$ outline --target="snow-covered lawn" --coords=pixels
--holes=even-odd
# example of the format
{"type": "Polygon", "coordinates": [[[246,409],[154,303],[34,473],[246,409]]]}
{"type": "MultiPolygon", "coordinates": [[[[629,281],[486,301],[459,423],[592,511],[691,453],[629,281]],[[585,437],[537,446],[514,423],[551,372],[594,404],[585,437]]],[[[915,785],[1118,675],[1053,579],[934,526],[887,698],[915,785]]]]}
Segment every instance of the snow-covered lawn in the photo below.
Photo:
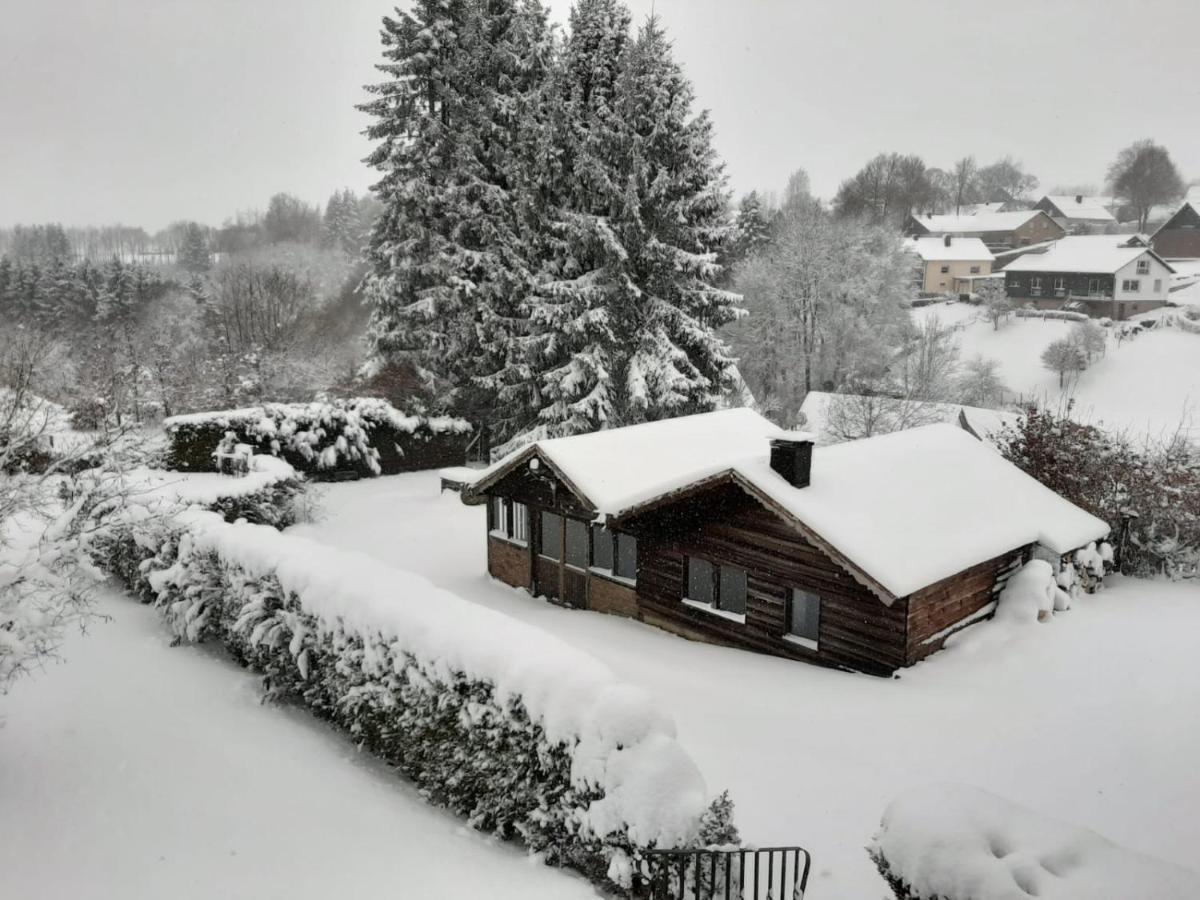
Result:
{"type": "Polygon", "coordinates": [[[357,548],[395,567],[417,572],[470,600],[540,625],[608,662],[621,676],[652,690],[678,721],[680,742],[702,768],[712,790],[731,789],[745,839],[760,844],[801,843],[816,855],[811,897],[877,900],[888,894],[864,851],[889,801],[908,789],[944,781],[974,785],[1054,818],[1086,826],[1133,850],[1193,867],[1200,840],[1200,714],[1200,678],[1196,678],[1196,634],[1200,632],[1200,587],[1118,579],[1104,594],[1086,597],[1054,623],[1030,626],[1020,643],[979,641],[941,653],[893,681],[851,674],[685,641],[630,620],[555,607],[488,579],[485,572],[484,509],[463,507],[455,494],[439,495],[436,475],[421,473],[324,488],[324,520],[294,530],[337,546],[357,548]]]}
{"type": "Polygon", "coordinates": [[[66,900],[158,900],[162,898],[276,898],[443,897],[566,900],[596,896],[584,881],[541,865],[464,827],[458,820],[425,804],[400,778],[301,711],[261,705],[258,679],[221,657],[191,646],[169,648],[170,636],[155,613],[124,596],[106,592],[100,609],[113,620],[94,625],[88,638],[73,637],[65,651],[68,659],[0,700],[0,897],[66,900]]]}
{"type": "Polygon", "coordinates": [[[1068,335],[1074,323],[1067,321],[1011,318],[997,330],[981,316],[977,308],[961,302],[920,308],[912,313],[919,320],[935,316],[944,324],[957,326],[962,360],[979,355],[1000,361],[1003,378],[1009,390],[1027,400],[1034,400],[1053,409],[1063,408],[1067,400],[1075,399],[1073,415],[1080,420],[1154,436],[1172,432],[1185,420],[1193,434],[1200,434],[1200,336],[1168,328],[1142,334],[1119,345],[1110,338],[1107,352],[1064,390],[1059,390],[1058,376],[1043,367],[1040,355],[1049,344],[1068,335]]]}

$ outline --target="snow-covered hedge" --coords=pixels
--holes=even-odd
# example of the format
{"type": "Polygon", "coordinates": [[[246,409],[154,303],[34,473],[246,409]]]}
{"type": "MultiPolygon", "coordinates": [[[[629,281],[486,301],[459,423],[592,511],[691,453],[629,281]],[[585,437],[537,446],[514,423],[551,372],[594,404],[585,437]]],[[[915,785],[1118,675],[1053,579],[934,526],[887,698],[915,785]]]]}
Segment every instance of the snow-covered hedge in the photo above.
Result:
{"type": "Polygon", "coordinates": [[[1014,314],[1019,318],[1030,318],[1062,320],[1079,322],[1084,321],[1090,321],[1091,317],[1084,313],[1066,310],[1051,310],[1017,309],[1014,314]]]}
{"type": "Polygon", "coordinates": [[[710,803],[698,768],[675,740],[674,726],[642,690],[619,682],[607,667],[539,629],[468,602],[415,575],[259,525],[227,522],[220,514],[190,508],[168,518],[116,518],[101,529],[91,551],[94,561],[118,573],[133,591],[160,609],[173,631],[184,641],[221,640],[241,662],[261,673],[272,696],[302,703],[413,779],[429,799],[466,818],[476,828],[520,841],[552,864],[569,865],[594,879],[628,886],[639,871],[644,849],[735,839],[727,803],[710,803]]]}
{"type": "Polygon", "coordinates": [[[1136,898],[1183,900],[1200,896],[1200,874],[1120,847],[1092,831],[1049,819],[976,788],[946,785],[915,790],[891,802],[868,851],[899,900],[1052,900],[1130,900],[1136,898]]]}
{"type": "Polygon", "coordinates": [[[365,398],[306,404],[269,404],[259,407],[173,417],[163,422],[170,444],[166,460],[167,467],[180,471],[217,471],[215,454],[223,442],[231,441],[252,446],[257,453],[282,457],[298,470],[318,478],[349,476],[365,477],[461,464],[473,429],[467,421],[445,417],[408,416],[380,399],[365,398]]]}

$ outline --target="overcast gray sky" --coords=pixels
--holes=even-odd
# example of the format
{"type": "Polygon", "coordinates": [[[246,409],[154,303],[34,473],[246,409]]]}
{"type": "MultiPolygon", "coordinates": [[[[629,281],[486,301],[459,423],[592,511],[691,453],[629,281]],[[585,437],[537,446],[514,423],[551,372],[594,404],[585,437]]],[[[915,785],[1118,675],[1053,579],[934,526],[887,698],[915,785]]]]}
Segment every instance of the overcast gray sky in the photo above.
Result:
{"type": "MultiPolygon", "coordinates": [[[[969,152],[984,162],[1006,154],[1022,159],[1047,188],[1058,182],[1099,182],[1116,151],[1136,139],[1150,136],[1167,146],[1187,178],[1200,177],[1200,3],[1195,0],[1020,0],[987,3],[920,0],[655,0],[658,12],[717,127],[717,141],[735,191],[780,188],[792,169],[805,167],[817,192],[827,197],[872,154],[886,150],[916,153],[940,167],[969,152]]],[[[378,57],[378,19],[396,4],[377,0],[3,0],[0,16],[0,225],[40,221],[141,224],[152,230],[180,217],[218,224],[239,209],[264,206],[271,193],[287,190],[319,203],[339,186],[366,189],[364,118],[353,109],[378,57]]],[[[648,14],[652,0],[628,0],[637,20],[648,14]]],[[[558,20],[564,21],[571,0],[548,0],[558,20]]]]}

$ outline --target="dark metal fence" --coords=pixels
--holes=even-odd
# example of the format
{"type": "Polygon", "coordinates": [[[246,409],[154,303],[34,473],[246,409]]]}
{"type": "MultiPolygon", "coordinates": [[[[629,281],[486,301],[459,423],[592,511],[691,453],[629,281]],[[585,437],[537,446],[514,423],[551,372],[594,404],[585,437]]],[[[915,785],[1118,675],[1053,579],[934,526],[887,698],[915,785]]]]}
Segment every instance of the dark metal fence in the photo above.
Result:
{"type": "Polygon", "coordinates": [[[720,850],[655,850],[647,853],[650,869],[649,900],[801,900],[805,893],[811,862],[809,852],[797,846],[776,848],[720,850]]]}

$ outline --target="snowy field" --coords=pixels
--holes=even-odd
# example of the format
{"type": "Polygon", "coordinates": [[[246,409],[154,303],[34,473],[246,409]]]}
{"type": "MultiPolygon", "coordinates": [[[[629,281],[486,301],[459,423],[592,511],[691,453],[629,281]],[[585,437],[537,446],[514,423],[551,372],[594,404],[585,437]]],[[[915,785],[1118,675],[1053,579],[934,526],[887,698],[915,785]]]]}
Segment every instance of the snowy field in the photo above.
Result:
{"type": "Polygon", "coordinates": [[[1047,345],[1068,335],[1074,323],[1067,321],[1011,318],[997,330],[982,317],[978,308],[961,302],[923,307],[912,312],[917,321],[936,316],[942,324],[956,326],[963,361],[979,355],[1000,361],[1003,378],[1009,390],[1025,400],[1034,400],[1052,409],[1064,408],[1067,401],[1075,400],[1073,414],[1076,419],[1142,435],[1171,433],[1182,423],[1195,435],[1200,435],[1200,336],[1169,328],[1146,333],[1118,345],[1110,338],[1106,354],[1060,391],[1057,375],[1042,366],[1041,355],[1047,345]]]}
{"type": "Polygon", "coordinates": [[[1200,771],[1193,762],[1200,756],[1200,681],[1195,676],[1195,635],[1200,629],[1200,587],[1120,579],[1052,624],[1030,626],[1019,647],[978,640],[943,653],[892,681],[844,673],[683,640],[629,620],[555,607],[489,579],[485,574],[484,509],[464,507],[452,493],[440,496],[435,475],[421,473],[324,488],[324,520],[293,530],[336,546],[359,549],[395,567],[412,570],[475,602],[537,624],[598,656],[626,678],[651,689],[677,719],[681,743],[699,764],[712,790],[731,789],[745,839],[761,845],[800,843],[815,853],[813,900],[875,900],[890,896],[863,851],[890,800],[907,789],[944,781],[975,785],[1039,812],[1091,828],[1131,849],[1193,867],[1200,840],[1200,771]]]}
{"type": "Polygon", "coordinates": [[[116,593],[104,595],[101,609],[112,621],[93,625],[89,638],[73,637],[66,649],[68,662],[19,685],[0,704],[0,897],[57,900],[209,900],[213,898],[319,900],[334,897],[507,898],[525,900],[582,900],[596,895],[583,880],[533,862],[512,847],[492,842],[424,802],[403,780],[302,711],[261,705],[258,679],[217,654],[191,646],[169,648],[170,636],[154,611],[116,593]]]}

